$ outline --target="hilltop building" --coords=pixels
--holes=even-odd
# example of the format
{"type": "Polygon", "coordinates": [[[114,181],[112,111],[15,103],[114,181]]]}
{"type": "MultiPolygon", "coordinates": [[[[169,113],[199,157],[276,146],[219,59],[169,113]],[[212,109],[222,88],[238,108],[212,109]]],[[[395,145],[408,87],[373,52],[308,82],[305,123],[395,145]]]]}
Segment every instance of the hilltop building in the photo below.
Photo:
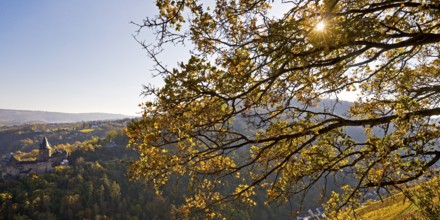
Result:
{"type": "Polygon", "coordinates": [[[12,177],[13,176],[24,176],[33,173],[39,174],[53,172],[54,167],[62,165],[68,165],[68,159],[67,161],[68,154],[66,150],[60,149],[55,150],[51,148],[50,143],[45,136],[39,146],[39,150],[37,158],[35,161],[21,161],[16,159],[12,153],[1,160],[1,174],[2,178],[12,177]]]}

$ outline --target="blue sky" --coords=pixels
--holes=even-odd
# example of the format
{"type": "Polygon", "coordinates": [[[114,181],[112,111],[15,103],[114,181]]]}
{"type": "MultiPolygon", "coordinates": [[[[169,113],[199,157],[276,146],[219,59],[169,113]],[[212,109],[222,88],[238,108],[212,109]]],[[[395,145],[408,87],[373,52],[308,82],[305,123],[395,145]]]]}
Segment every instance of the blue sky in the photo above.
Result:
{"type": "MultiPolygon", "coordinates": [[[[156,14],[155,2],[151,0],[18,0],[1,0],[0,7],[0,108],[50,111],[79,113],[84,112],[99,112],[118,113],[134,115],[142,110],[137,106],[143,99],[140,95],[143,84],[160,84],[161,80],[150,75],[153,65],[142,48],[132,37],[136,29],[129,21],[141,22],[143,18],[156,14]]],[[[146,29],[142,38],[150,41],[154,39],[146,29]]]]}

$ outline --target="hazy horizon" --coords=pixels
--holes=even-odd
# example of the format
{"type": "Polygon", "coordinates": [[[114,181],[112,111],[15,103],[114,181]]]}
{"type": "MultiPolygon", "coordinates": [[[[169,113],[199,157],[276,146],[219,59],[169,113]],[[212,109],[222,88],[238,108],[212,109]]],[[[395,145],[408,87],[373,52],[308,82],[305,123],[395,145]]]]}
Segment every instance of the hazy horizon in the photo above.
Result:
{"type": "Polygon", "coordinates": [[[130,115],[119,113],[100,112],[69,112],[51,111],[41,110],[23,109],[14,109],[4,108],[0,108],[0,110],[13,111],[25,111],[36,112],[51,113],[55,113],[72,114],[111,114],[118,115],[133,116],[139,116],[137,115],[130,115]]]}

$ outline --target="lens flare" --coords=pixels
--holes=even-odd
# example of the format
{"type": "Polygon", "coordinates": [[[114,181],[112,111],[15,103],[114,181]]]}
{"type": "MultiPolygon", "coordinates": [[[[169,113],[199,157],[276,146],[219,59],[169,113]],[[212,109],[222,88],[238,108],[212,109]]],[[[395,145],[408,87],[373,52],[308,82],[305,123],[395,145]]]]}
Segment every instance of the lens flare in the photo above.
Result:
{"type": "Polygon", "coordinates": [[[325,25],[324,21],[320,21],[316,26],[316,30],[319,31],[323,31],[325,29],[325,25]]]}

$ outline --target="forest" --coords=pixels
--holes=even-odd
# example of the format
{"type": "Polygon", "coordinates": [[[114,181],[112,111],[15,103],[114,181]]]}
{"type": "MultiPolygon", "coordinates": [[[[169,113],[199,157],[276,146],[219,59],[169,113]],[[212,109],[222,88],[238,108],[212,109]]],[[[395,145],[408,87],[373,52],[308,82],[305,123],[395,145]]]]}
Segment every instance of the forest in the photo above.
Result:
{"type": "MultiPolygon", "coordinates": [[[[28,147],[27,142],[17,141],[21,138],[36,140],[34,145],[38,146],[38,140],[43,136],[48,136],[49,140],[54,139],[53,149],[61,148],[69,151],[69,166],[57,167],[53,173],[10,178],[0,180],[0,216],[6,219],[179,219],[183,218],[177,208],[185,203],[185,196],[191,193],[191,187],[185,187],[189,182],[189,175],[179,180],[184,184],[178,185],[168,185],[162,188],[160,194],[153,186],[146,181],[133,179],[127,171],[129,165],[139,157],[138,153],[128,148],[128,138],[123,130],[128,121],[113,121],[112,123],[106,122],[99,122],[100,126],[94,126],[94,132],[89,129],[98,122],[25,125],[2,130],[0,136],[9,138],[2,139],[2,145],[12,144],[12,148],[2,149],[3,155],[14,154],[19,160],[34,160],[38,154],[36,147],[28,147]],[[61,131],[63,139],[57,140],[61,131]]],[[[267,204],[264,194],[258,193],[254,196],[255,206],[239,205],[230,209],[222,210],[222,215],[229,219],[290,219],[300,216],[309,216],[308,210],[324,207],[332,191],[343,193],[340,188],[344,185],[356,183],[350,175],[341,175],[327,183],[327,197],[321,197],[324,184],[323,180],[305,194],[292,197],[290,202],[286,204],[278,203],[267,204]]],[[[379,198],[371,192],[365,207],[359,210],[360,215],[370,216],[382,208],[389,211],[388,206],[396,205],[400,207],[401,202],[406,200],[395,190],[390,198],[397,198],[382,204],[379,198]]],[[[410,192],[417,198],[425,198],[424,203],[437,197],[440,193],[437,189],[424,194],[420,189],[410,192]]],[[[418,207],[430,208],[429,204],[420,204],[420,206],[402,206],[406,209],[410,208],[409,216],[422,216],[418,207]]],[[[245,130],[243,122],[237,119],[235,127],[240,130],[245,130]]],[[[359,131],[354,130],[349,132],[359,138],[364,138],[359,131]]],[[[408,201],[404,204],[417,204],[418,201],[408,201]]],[[[439,184],[438,178],[428,184],[439,184]]],[[[437,212],[428,209],[427,214],[437,212]]],[[[226,187],[222,190],[226,192],[230,190],[226,187]]]]}
{"type": "MultiPolygon", "coordinates": [[[[184,203],[184,195],[188,193],[189,188],[178,186],[168,186],[162,189],[163,193],[159,195],[155,192],[154,187],[141,180],[130,180],[127,170],[130,163],[139,157],[137,153],[126,147],[128,140],[122,129],[123,121],[114,121],[110,124],[104,121],[99,133],[80,132],[85,129],[89,129],[93,123],[83,123],[35,125],[25,125],[1,131],[0,134],[10,139],[3,139],[2,145],[11,144],[14,151],[10,152],[6,149],[2,150],[4,156],[11,152],[20,160],[34,160],[37,154],[36,150],[30,147],[24,142],[15,142],[21,138],[37,140],[43,135],[49,138],[58,137],[60,132],[71,131],[63,134],[63,140],[54,139],[53,149],[62,148],[70,151],[68,167],[57,167],[53,173],[4,179],[0,180],[0,201],[1,206],[0,215],[7,219],[179,219],[178,207],[184,203]],[[38,132],[34,131],[41,128],[52,129],[52,131],[38,132]]],[[[320,207],[323,200],[319,197],[318,186],[308,194],[307,200],[300,203],[301,197],[297,197],[290,205],[265,205],[263,195],[256,198],[257,203],[255,207],[242,206],[227,211],[223,214],[232,218],[249,219],[292,219],[297,213],[300,204],[305,210],[320,207]]],[[[34,148],[38,145],[38,141],[34,142],[34,148]]],[[[334,190],[338,190],[338,186],[334,186],[334,190]]]]}

